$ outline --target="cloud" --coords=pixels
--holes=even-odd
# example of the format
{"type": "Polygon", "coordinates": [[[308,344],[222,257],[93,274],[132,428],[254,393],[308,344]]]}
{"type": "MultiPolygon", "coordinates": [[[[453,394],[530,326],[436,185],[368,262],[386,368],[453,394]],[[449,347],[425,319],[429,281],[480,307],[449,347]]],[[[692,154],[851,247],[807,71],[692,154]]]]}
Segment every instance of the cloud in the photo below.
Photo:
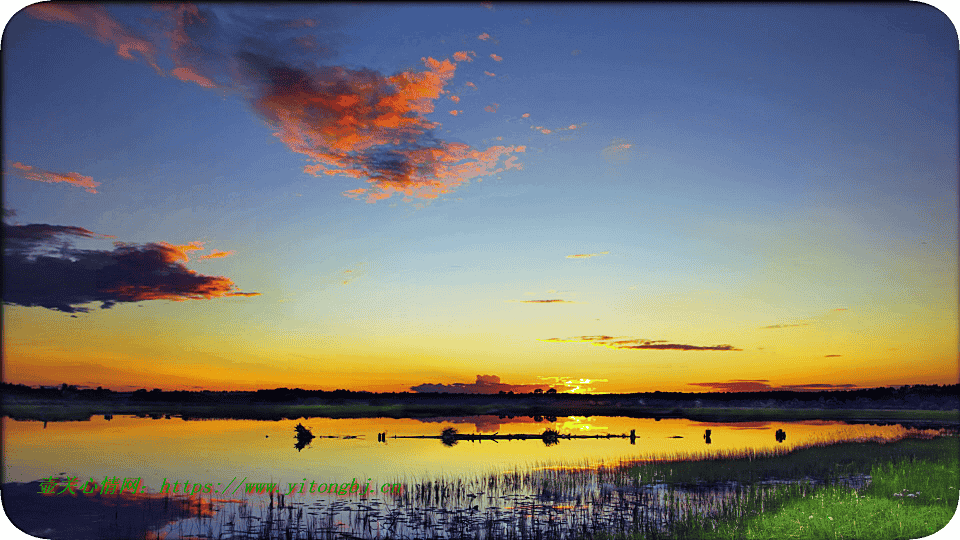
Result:
{"type": "Polygon", "coordinates": [[[490,105],[485,107],[485,111],[493,113],[496,113],[499,106],[499,104],[497,103],[493,103],[490,105]]]}
{"type": "Polygon", "coordinates": [[[797,327],[806,326],[810,325],[810,322],[817,322],[831,317],[833,312],[837,312],[848,311],[847,308],[835,308],[812,317],[809,317],[800,322],[791,324],[778,324],[760,327],[762,329],[779,329],[797,327]]]}
{"type": "Polygon", "coordinates": [[[13,162],[8,169],[8,174],[14,174],[30,180],[49,183],[55,183],[64,182],[85,188],[86,192],[97,193],[96,188],[102,183],[93,181],[92,177],[84,176],[76,172],[62,173],[58,173],[44,170],[17,162],[13,162]]]}
{"type": "Polygon", "coordinates": [[[812,391],[837,390],[859,388],[855,385],[851,384],[841,384],[839,385],[818,383],[780,386],[769,385],[769,380],[732,380],[725,382],[695,383],[687,383],[690,385],[708,388],[715,391],[728,392],[747,392],[770,391],[812,391]]]}
{"type": "Polygon", "coordinates": [[[197,258],[197,260],[204,260],[208,259],[221,258],[233,255],[236,253],[233,251],[226,251],[226,252],[218,250],[213,250],[210,254],[204,255],[197,258]]]}
{"type": "MultiPolygon", "coordinates": [[[[336,175],[366,181],[370,187],[348,190],[344,195],[372,203],[399,194],[407,198],[435,199],[476,178],[522,168],[514,154],[524,151],[515,146],[494,146],[482,151],[462,143],[444,141],[437,136],[438,123],[426,119],[434,110],[434,104],[456,72],[455,61],[421,58],[425,69],[386,75],[371,69],[316,64],[336,53],[317,39],[328,39],[304,19],[290,20],[274,16],[257,22],[240,15],[220,19],[211,10],[191,5],[159,4],[156,11],[164,19],[154,25],[164,30],[151,42],[140,39],[152,66],[159,46],[175,65],[170,75],[212,89],[227,90],[248,98],[253,110],[276,129],[274,134],[292,151],[306,156],[311,162],[303,171],[319,177],[336,175]]],[[[81,25],[98,35],[101,23],[109,18],[103,8],[79,5],[58,5],[51,10],[29,8],[28,12],[40,18],[50,18],[81,25]]],[[[122,29],[115,24],[104,30],[118,36],[122,29]]]]}
{"type": "Polygon", "coordinates": [[[87,312],[91,309],[78,305],[99,301],[102,308],[109,308],[117,303],[164,299],[177,301],[233,296],[255,296],[260,293],[239,292],[229,278],[202,275],[183,266],[188,251],[198,249],[195,242],[181,247],[163,242],[140,245],[115,242],[113,250],[84,250],[70,247],[69,237],[102,238],[106,237],[78,227],[41,224],[19,225],[3,224],[4,234],[7,240],[4,249],[4,303],[30,307],[37,306],[69,313],[87,312]]]}
{"type": "Polygon", "coordinates": [[[473,58],[476,57],[476,53],[473,51],[458,51],[453,54],[454,61],[460,62],[464,61],[468,62],[472,62],[473,58]]]}
{"type": "Polygon", "coordinates": [[[70,4],[46,2],[34,4],[24,9],[24,13],[45,21],[69,23],[78,27],[101,42],[113,44],[118,55],[129,60],[137,60],[133,53],[137,53],[159,73],[163,72],[156,63],[157,49],[151,41],[140,36],[113,18],[102,5],[82,3],[70,4]]]}
{"type": "Polygon", "coordinates": [[[492,37],[487,33],[483,33],[479,35],[478,34],[478,39],[483,40],[485,41],[490,39],[492,37]]]}
{"type": "Polygon", "coordinates": [[[552,387],[546,384],[538,384],[518,385],[502,383],[500,377],[495,375],[477,375],[476,382],[470,383],[437,384],[427,383],[411,387],[412,391],[423,393],[431,392],[465,394],[496,394],[502,391],[507,392],[512,391],[516,393],[529,393],[538,388],[544,390],[552,387]]]}
{"type": "Polygon", "coordinates": [[[615,165],[619,164],[623,164],[627,162],[631,159],[632,155],[631,149],[633,144],[623,139],[613,139],[606,147],[601,150],[601,154],[607,162],[615,165]]]}
{"type": "Polygon", "coordinates": [[[830,354],[828,355],[823,356],[826,358],[838,357],[841,357],[841,355],[837,354],[830,354]]]}
{"type": "Polygon", "coordinates": [[[566,258],[575,259],[580,259],[589,258],[609,254],[609,251],[602,251],[604,252],[597,253],[585,254],[581,254],[567,255],[566,258]]]}
{"type": "Polygon", "coordinates": [[[794,324],[781,324],[766,326],[761,327],[761,329],[778,329],[796,327],[808,326],[808,323],[796,323],[794,324]]]}
{"type": "Polygon", "coordinates": [[[496,76],[496,74],[488,71],[484,71],[484,72],[487,76],[494,77],[496,76]]]}
{"type": "Polygon", "coordinates": [[[491,58],[496,61],[498,62],[502,61],[503,58],[502,57],[495,54],[491,54],[490,57],[491,58]]]}
{"type": "Polygon", "coordinates": [[[571,343],[589,343],[614,349],[642,349],[696,351],[739,351],[743,350],[729,345],[700,346],[694,345],[670,343],[665,340],[654,340],[639,338],[616,337],[604,335],[598,336],[583,336],[568,338],[551,338],[538,340],[546,342],[571,343]]]}
{"type": "Polygon", "coordinates": [[[523,303],[577,303],[572,301],[560,299],[538,299],[536,300],[523,300],[517,301],[523,303]]]}

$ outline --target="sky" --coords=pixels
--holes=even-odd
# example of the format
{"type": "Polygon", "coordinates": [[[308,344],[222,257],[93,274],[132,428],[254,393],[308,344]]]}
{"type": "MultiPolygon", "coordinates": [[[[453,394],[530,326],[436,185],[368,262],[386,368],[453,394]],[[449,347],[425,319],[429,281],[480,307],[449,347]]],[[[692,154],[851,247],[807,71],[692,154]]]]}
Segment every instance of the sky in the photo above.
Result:
{"type": "Polygon", "coordinates": [[[958,40],[954,26],[943,12],[922,4],[772,5],[292,4],[43,4],[20,10],[3,33],[4,381],[32,385],[76,384],[83,387],[239,390],[282,387],[331,390],[482,392],[623,392],[849,388],[958,382],[958,40]]]}

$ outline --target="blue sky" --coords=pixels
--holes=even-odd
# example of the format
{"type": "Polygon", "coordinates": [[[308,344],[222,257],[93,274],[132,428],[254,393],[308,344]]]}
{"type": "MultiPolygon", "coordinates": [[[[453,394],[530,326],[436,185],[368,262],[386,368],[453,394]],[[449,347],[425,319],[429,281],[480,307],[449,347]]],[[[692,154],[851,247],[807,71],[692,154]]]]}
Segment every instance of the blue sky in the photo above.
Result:
{"type": "MultiPolygon", "coordinates": [[[[603,380],[596,391],[691,390],[691,384],[743,380],[772,387],[811,384],[867,386],[957,381],[957,35],[943,13],[922,5],[421,5],[194,5],[201,20],[179,35],[176,26],[192,12],[110,4],[86,11],[28,9],[13,16],[4,33],[4,208],[16,212],[4,222],[78,227],[113,239],[51,232],[42,242],[70,240],[73,249],[115,254],[114,241],[160,252],[175,271],[224,278],[235,296],[223,289],[201,300],[195,290],[125,293],[108,309],[83,301],[64,311],[18,292],[5,307],[5,358],[15,382],[56,384],[47,369],[67,366],[79,384],[178,387],[343,387],[400,390],[422,383],[472,382],[478,374],[494,374],[507,384],[537,384],[546,378],[603,380]],[[434,77],[398,112],[425,132],[334,129],[333,105],[297,124],[310,148],[296,146],[277,115],[309,110],[309,96],[365,98],[364,76],[385,89],[378,99],[402,94],[395,77],[434,77]],[[440,180],[447,162],[430,162],[427,180],[371,178],[417,162],[416,151],[434,149],[445,159],[464,147],[476,152],[503,149],[485,169],[440,180]],[[446,193],[368,198],[384,186],[442,186],[446,193]],[[345,174],[308,174],[331,157],[339,148],[355,165],[345,174]],[[52,182],[49,174],[89,176],[97,193],[68,181],[52,182]],[[315,91],[297,94],[292,73],[315,91]],[[211,84],[199,84],[176,69],[204,76],[211,84]],[[597,347],[596,335],[620,339],[597,347]]],[[[92,254],[73,252],[74,264],[92,254]]]]}

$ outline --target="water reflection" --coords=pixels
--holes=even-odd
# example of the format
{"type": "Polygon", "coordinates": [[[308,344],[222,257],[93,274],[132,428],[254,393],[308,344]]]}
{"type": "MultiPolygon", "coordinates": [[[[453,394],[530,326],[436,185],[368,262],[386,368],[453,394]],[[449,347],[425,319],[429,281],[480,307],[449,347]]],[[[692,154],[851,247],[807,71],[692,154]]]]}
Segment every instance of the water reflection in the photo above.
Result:
{"type": "MultiPolygon", "coordinates": [[[[73,531],[72,515],[95,516],[96,531],[82,528],[80,537],[110,537],[99,533],[141,527],[141,533],[130,536],[173,539],[202,536],[283,538],[285,534],[320,537],[344,533],[367,537],[517,537],[517,531],[561,538],[570,530],[660,530],[669,520],[670,512],[683,508],[707,512],[721,502],[745,496],[741,487],[731,483],[693,486],[668,485],[654,481],[626,486],[612,483],[599,466],[626,460],[703,459],[707,452],[721,454],[745,450],[774,451],[825,441],[850,440],[893,440],[908,434],[903,426],[850,425],[840,422],[752,422],[721,424],[675,419],[654,420],[612,417],[566,417],[547,423],[528,418],[505,422],[495,416],[464,421],[395,419],[308,419],[302,421],[181,421],[120,416],[110,420],[50,424],[45,432],[39,423],[4,420],[5,478],[32,480],[49,476],[51,470],[66,470],[81,478],[141,477],[147,493],[134,498],[46,497],[4,485],[4,500],[18,503],[32,532],[52,538],[51,530],[73,531]],[[317,482],[346,482],[352,478],[374,486],[398,481],[405,489],[368,496],[292,493],[286,489],[289,479],[299,486],[317,482]],[[193,497],[193,503],[177,502],[156,490],[163,480],[211,484],[216,492],[193,497]],[[243,482],[270,482],[280,487],[246,495],[243,482]],[[290,449],[290,435],[295,435],[297,453],[290,449]],[[28,516],[43,514],[46,526],[28,516]],[[499,428],[493,433],[485,431],[494,421],[499,428]],[[126,504],[146,504],[137,511],[126,504]],[[385,447],[388,431],[392,447],[385,447]]],[[[792,487],[772,482],[759,491],[765,494],[792,487]]],[[[845,481],[863,484],[867,478],[852,478],[845,481]]]]}

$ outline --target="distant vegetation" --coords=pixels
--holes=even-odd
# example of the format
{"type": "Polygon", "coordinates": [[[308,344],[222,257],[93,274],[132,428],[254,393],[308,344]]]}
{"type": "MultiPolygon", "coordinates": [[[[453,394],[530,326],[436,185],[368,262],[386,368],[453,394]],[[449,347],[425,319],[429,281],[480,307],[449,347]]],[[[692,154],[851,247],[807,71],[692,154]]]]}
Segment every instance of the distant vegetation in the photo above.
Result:
{"type": "Polygon", "coordinates": [[[58,387],[31,387],[20,384],[0,383],[3,400],[3,414],[14,418],[40,420],[84,420],[95,414],[176,415],[185,419],[204,418],[292,419],[313,416],[339,418],[383,416],[393,418],[479,415],[526,416],[546,418],[573,415],[597,415],[660,418],[687,418],[704,421],[836,419],[840,420],[927,421],[950,424],[960,424],[960,385],[921,385],[868,389],[803,392],[791,391],[682,393],[678,392],[657,392],[591,395],[562,393],[501,394],[387,393],[341,390],[328,391],[280,388],[254,391],[165,391],[158,389],[121,392],[101,388],[91,389],[65,384],[58,387]]]}

